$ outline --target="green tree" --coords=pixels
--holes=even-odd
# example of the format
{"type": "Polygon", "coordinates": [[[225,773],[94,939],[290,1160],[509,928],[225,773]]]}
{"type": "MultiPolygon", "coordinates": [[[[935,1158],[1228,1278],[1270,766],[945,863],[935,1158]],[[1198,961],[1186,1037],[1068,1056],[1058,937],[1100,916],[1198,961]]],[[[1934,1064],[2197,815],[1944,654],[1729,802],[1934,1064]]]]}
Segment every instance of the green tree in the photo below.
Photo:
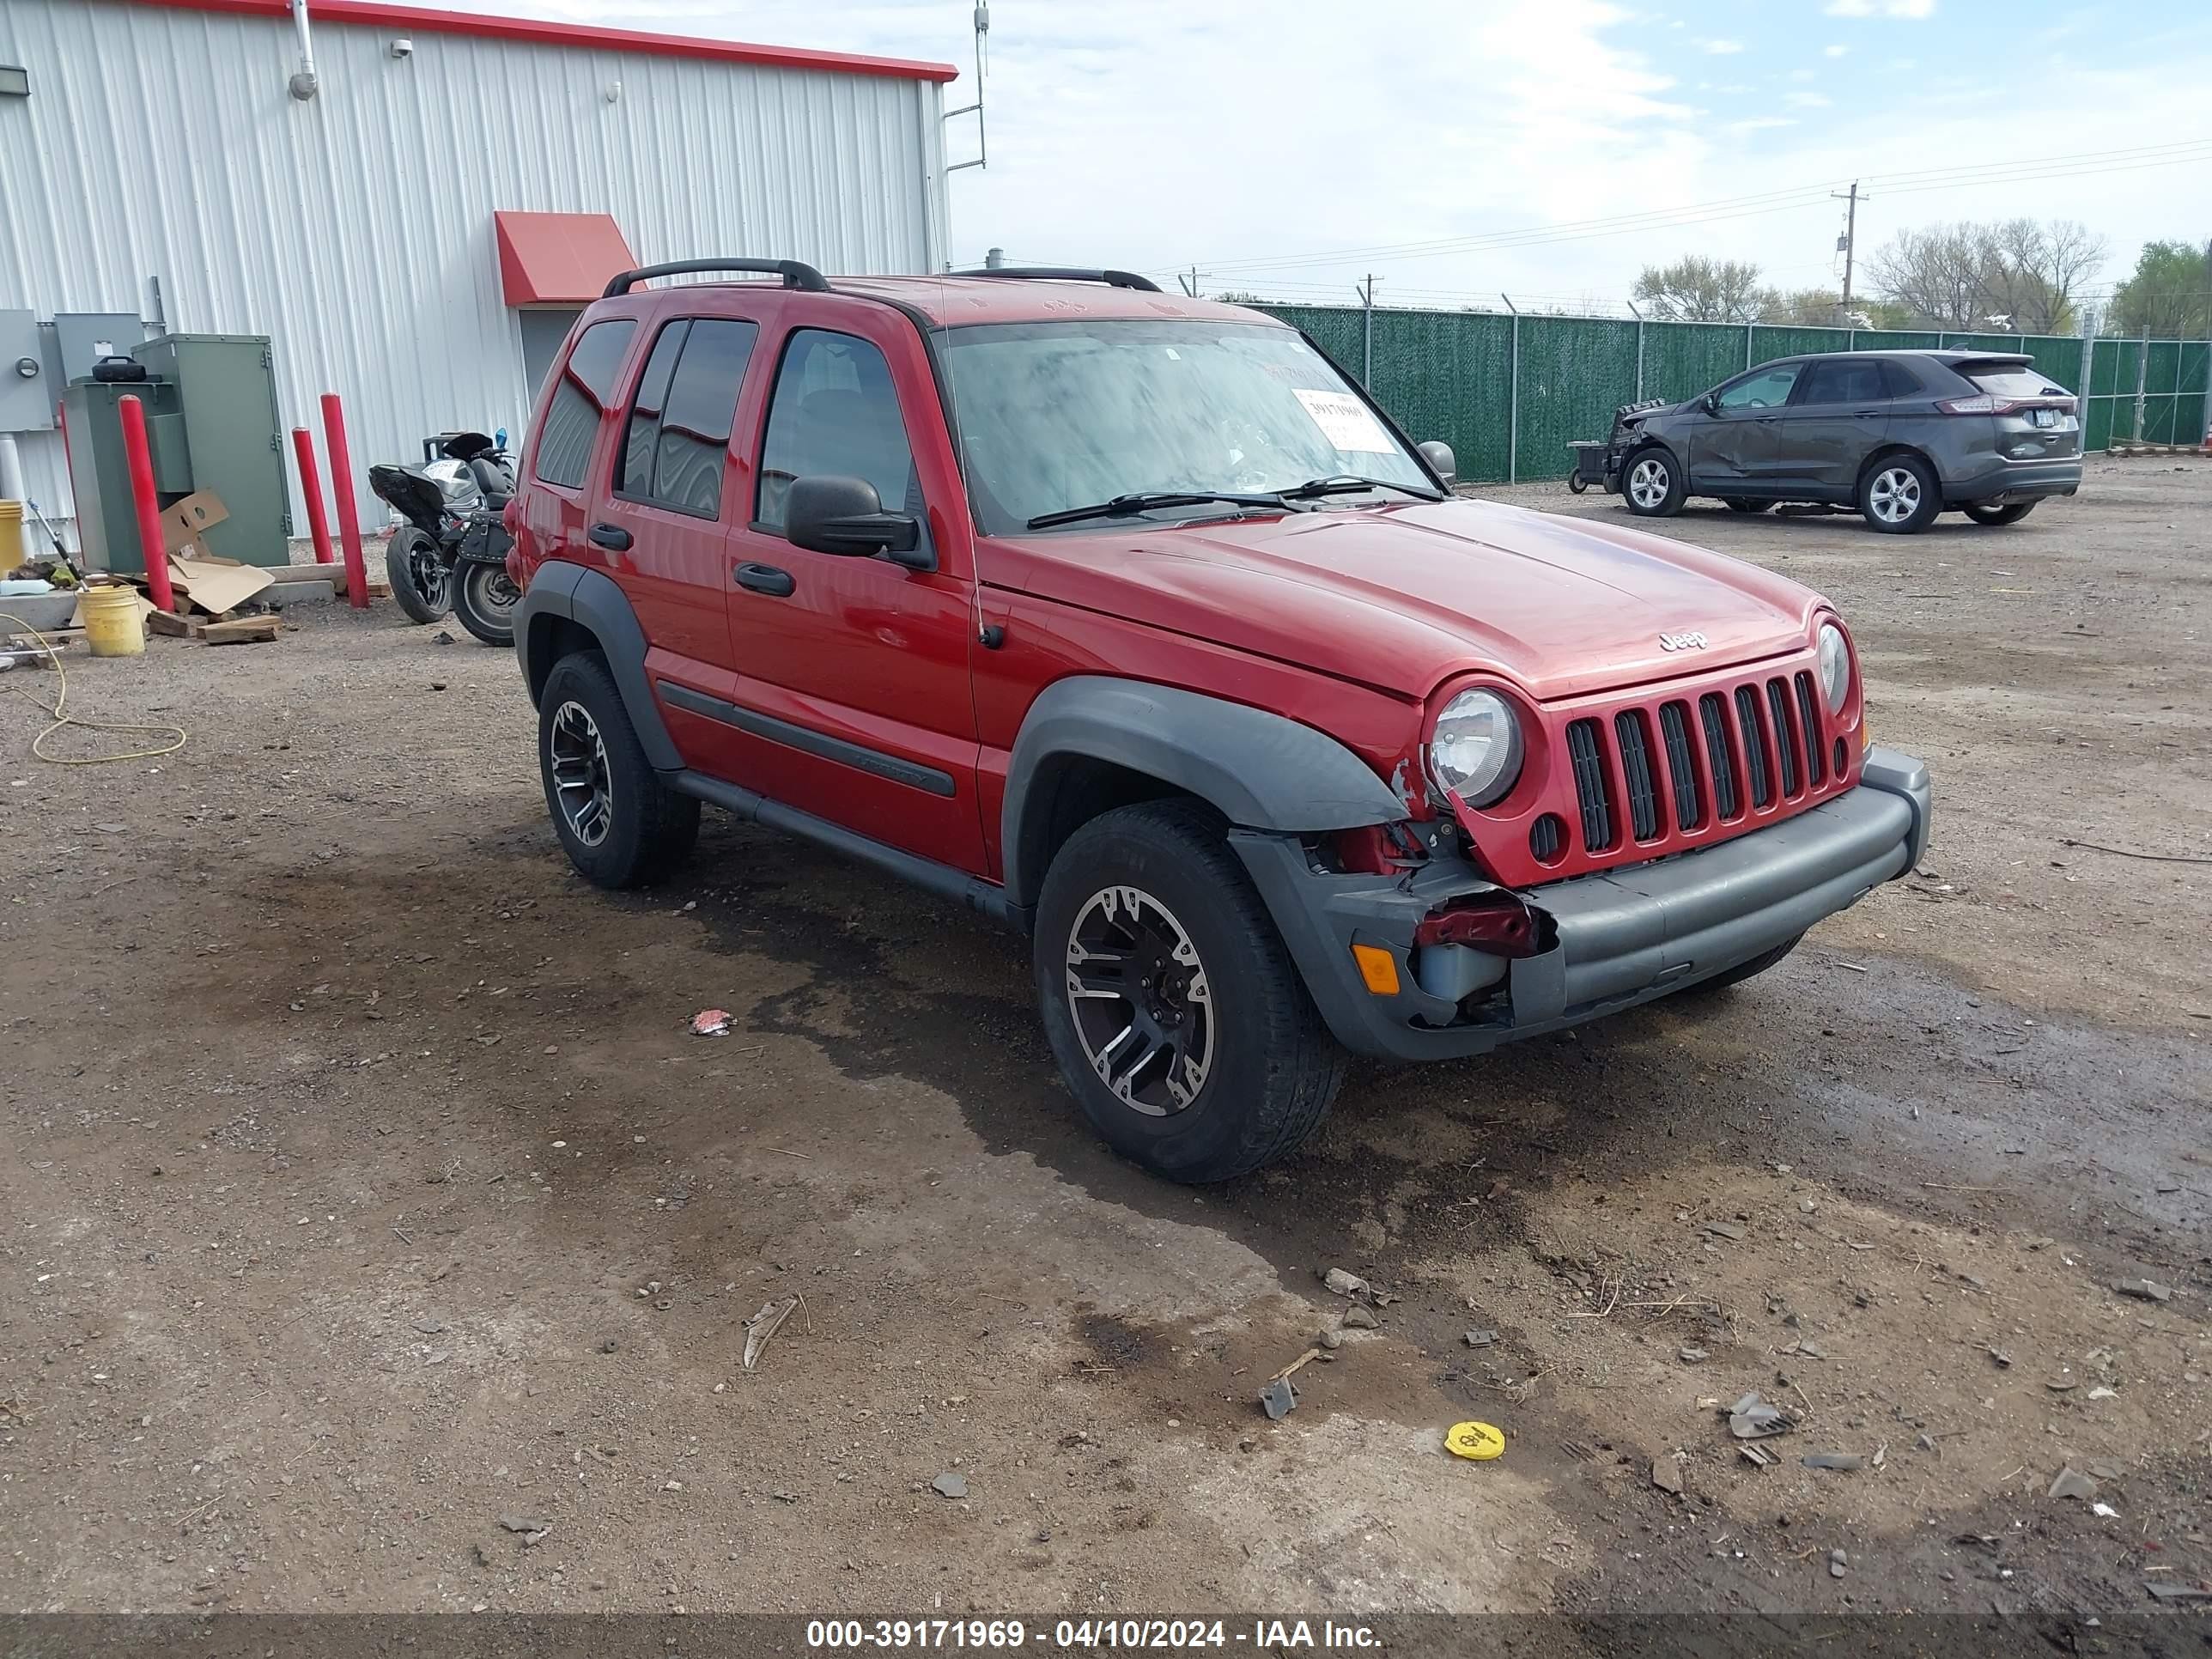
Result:
{"type": "Polygon", "coordinates": [[[1650,315],[1662,320],[1741,323],[1759,320],[1766,307],[1777,300],[1772,289],[1761,287],[1758,265],[1734,261],[1717,261],[1693,253],[1664,267],[1645,267],[1632,289],[1632,297],[1646,307],[1650,315]]]}
{"type": "Polygon", "coordinates": [[[2108,326],[2120,332],[2170,337],[2201,337],[2212,334],[2212,240],[2199,246],[2178,240],[2150,242],[2142,249],[2134,272],[2114,289],[2108,326]]]}

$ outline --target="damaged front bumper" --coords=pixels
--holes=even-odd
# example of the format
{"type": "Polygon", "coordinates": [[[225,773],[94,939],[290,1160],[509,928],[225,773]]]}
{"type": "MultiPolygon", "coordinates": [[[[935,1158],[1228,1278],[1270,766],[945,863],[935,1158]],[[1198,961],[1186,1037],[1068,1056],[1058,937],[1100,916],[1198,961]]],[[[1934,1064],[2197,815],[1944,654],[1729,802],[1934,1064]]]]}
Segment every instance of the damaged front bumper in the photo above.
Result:
{"type": "Polygon", "coordinates": [[[1932,799],[1925,765],[1898,751],[1875,748],[1866,756],[1859,786],[1786,820],[1713,846],[1641,866],[1518,890],[1517,898],[1549,926],[1536,953],[1507,959],[1459,945],[1417,946],[1414,931],[1429,914],[1455,897],[1498,890],[1463,860],[1434,858],[1407,878],[1316,872],[1297,839],[1243,830],[1229,837],[1259,888],[1320,1011],[1340,1041],[1356,1053],[1408,1060],[1464,1056],[1614,1012],[1694,984],[1784,943],[1918,863],[1927,844],[1932,799]],[[1376,994],[1361,972],[1354,945],[1389,953],[1396,969],[1395,993],[1376,994]]]}

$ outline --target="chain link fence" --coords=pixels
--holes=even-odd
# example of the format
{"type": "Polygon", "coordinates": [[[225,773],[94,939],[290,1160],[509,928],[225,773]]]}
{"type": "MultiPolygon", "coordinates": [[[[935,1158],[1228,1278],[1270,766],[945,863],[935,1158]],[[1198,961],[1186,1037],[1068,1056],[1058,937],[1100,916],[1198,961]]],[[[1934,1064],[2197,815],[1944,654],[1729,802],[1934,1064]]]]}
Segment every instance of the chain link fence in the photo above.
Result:
{"type": "Polygon", "coordinates": [[[1563,479],[1573,470],[1568,443],[1605,437],[1617,406],[1645,398],[1686,399],[1761,362],[1803,353],[1952,347],[2028,355],[2040,372],[2084,398],[2085,449],[2096,452],[2124,442],[2193,445],[2204,437],[2212,412],[2212,342],[1850,330],[1782,325],[1653,322],[1548,315],[1263,304],[1256,307],[1299,328],[1370,392],[1417,441],[1439,438],[1453,447],[1462,481],[1480,483],[1563,479]]]}

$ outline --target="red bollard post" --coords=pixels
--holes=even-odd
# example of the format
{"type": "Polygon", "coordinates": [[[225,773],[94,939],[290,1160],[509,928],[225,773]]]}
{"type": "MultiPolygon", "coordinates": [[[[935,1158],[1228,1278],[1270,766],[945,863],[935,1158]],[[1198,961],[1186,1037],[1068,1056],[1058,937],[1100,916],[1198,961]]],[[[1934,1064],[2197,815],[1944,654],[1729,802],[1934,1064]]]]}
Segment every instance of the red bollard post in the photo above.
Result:
{"type": "Polygon", "coordinates": [[[356,609],[368,608],[367,576],[352,474],[340,401],[336,393],[325,392],[321,398],[327,453],[343,543],[349,605],[356,609]]]}
{"type": "Polygon", "coordinates": [[[316,560],[319,564],[332,563],[335,558],[309,430],[303,427],[295,427],[291,433],[316,560]]]}
{"type": "Polygon", "coordinates": [[[167,567],[167,556],[161,530],[158,502],[141,399],[126,394],[119,399],[119,416],[146,569],[149,597],[158,610],[174,614],[175,599],[167,567]]]}

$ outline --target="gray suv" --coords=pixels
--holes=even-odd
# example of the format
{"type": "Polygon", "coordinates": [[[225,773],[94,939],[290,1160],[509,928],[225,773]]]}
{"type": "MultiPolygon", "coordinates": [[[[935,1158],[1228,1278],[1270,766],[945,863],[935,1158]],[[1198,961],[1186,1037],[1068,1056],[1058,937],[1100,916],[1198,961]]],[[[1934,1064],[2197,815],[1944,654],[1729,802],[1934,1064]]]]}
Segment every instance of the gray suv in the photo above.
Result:
{"type": "Polygon", "coordinates": [[[1680,404],[1622,414],[1608,454],[1605,483],[1639,516],[1672,515],[1689,495],[1717,497],[1735,511],[1759,513],[1780,501],[1855,507],[1878,532],[1908,534],[1925,528],[1941,511],[1959,509],[1982,525],[2015,523],[2045,496],[2075,494],[2081,480],[2081,436],[2075,396],[2038,371],[2028,356],[1958,349],[1828,354],[1773,360],[1680,404]]]}

